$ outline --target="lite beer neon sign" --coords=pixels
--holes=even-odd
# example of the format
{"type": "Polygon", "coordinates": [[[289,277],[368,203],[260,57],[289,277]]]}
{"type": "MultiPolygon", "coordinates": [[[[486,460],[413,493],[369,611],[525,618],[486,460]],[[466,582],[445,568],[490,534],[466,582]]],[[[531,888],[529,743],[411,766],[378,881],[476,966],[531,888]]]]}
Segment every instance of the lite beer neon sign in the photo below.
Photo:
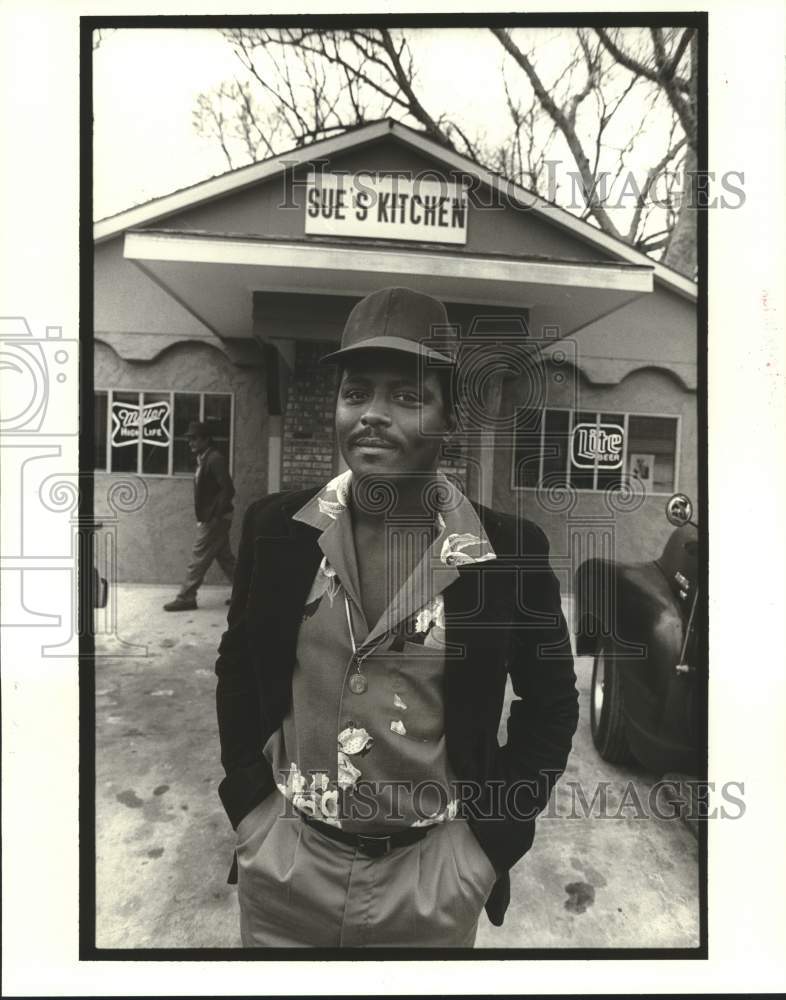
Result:
{"type": "MultiPolygon", "coordinates": [[[[170,405],[167,401],[143,405],[142,410],[142,443],[164,447],[168,446],[170,441],[169,428],[170,405]]],[[[136,444],[139,437],[140,407],[135,404],[115,402],[112,406],[112,447],[121,447],[136,444]]]]}
{"type": "Polygon", "coordinates": [[[614,424],[596,424],[582,423],[575,426],[573,430],[571,456],[572,462],[577,468],[594,469],[596,465],[600,469],[616,469],[622,467],[623,457],[624,427],[614,424]]]}

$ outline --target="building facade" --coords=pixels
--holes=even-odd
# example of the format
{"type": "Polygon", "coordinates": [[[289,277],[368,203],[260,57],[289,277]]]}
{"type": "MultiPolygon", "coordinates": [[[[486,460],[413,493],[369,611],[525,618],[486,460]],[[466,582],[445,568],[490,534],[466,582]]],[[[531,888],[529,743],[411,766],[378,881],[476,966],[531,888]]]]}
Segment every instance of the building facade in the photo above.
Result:
{"type": "MultiPolygon", "coordinates": [[[[174,585],[182,575],[193,535],[192,460],[184,435],[190,419],[208,419],[229,462],[237,490],[233,542],[237,543],[241,513],[252,500],[272,492],[320,484],[342,469],[331,429],[337,374],[317,361],[337,344],[348,312],[361,296],[386,285],[406,285],[440,297],[460,338],[458,395],[461,433],[445,452],[444,465],[473,497],[499,510],[524,514],[544,527],[565,589],[577,559],[601,551],[621,559],[646,561],[659,553],[666,536],[665,501],[677,489],[697,498],[696,291],[694,284],[572,216],[398,123],[385,120],[207,181],[95,223],[95,505],[98,518],[110,508],[112,491],[131,479],[143,500],[117,518],[117,579],[174,585]]],[[[207,582],[222,582],[215,566],[207,582]]]]}

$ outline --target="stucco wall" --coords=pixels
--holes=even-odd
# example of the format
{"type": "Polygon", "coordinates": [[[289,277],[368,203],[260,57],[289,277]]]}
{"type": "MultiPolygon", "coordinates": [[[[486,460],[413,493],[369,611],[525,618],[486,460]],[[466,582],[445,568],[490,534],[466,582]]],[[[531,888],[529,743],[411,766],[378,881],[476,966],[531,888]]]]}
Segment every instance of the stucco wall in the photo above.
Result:
{"type": "Polygon", "coordinates": [[[572,345],[578,362],[591,381],[609,383],[619,382],[624,376],[646,364],[667,367],[676,373],[687,388],[695,389],[697,376],[697,317],[695,304],[657,284],[654,293],[643,296],[600,320],[588,325],[562,341],[559,348],[564,348],[566,342],[572,345]]]}
{"type": "MultiPolygon", "coordinates": [[[[231,534],[233,547],[236,552],[242,515],[250,502],[265,493],[267,470],[266,392],[263,368],[238,368],[215,348],[190,342],[169,348],[152,363],[124,361],[110,348],[100,343],[95,344],[95,386],[103,388],[137,390],[149,388],[187,392],[229,392],[234,394],[234,419],[233,478],[236,490],[235,511],[231,534]]],[[[141,509],[118,515],[117,530],[118,577],[119,581],[178,584],[188,563],[194,531],[193,482],[191,477],[161,477],[143,476],[148,498],[141,509]]],[[[111,513],[107,503],[107,490],[120,480],[129,478],[126,474],[110,475],[97,473],[95,477],[95,515],[109,525],[111,513]]],[[[205,580],[209,583],[225,582],[222,572],[214,564],[205,580]]]]}
{"type": "MultiPolygon", "coordinates": [[[[586,555],[586,537],[591,519],[599,517],[605,526],[613,519],[615,557],[627,561],[645,561],[659,556],[670,529],[664,514],[666,495],[649,495],[633,510],[609,508],[602,492],[577,492],[575,505],[569,512],[549,509],[549,503],[534,490],[512,488],[513,447],[510,440],[500,439],[495,449],[493,507],[526,516],[540,525],[547,532],[555,559],[571,562],[571,523],[585,539],[573,561],[586,555]]],[[[630,374],[617,385],[593,386],[573,367],[562,365],[563,382],[555,382],[550,366],[546,407],[576,407],[591,411],[618,411],[681,416],[678,445],[677,487],[698,502],[697,479],[697,429],[696,394],[685,389],[674,375],[662,369],[644,368],[630,374]]],[[[522,386],[511,380],[503,389],[502,413],[510,415],[522,402],[522,386]]],[[[570,584],[566,575],[563,586],[570,584]]]]}
{"type": "Polygon", "coordinates": [[[137,265],[123,257],[124,235],[96,246],[94,269],[94,326],[96,331],[140,332],[160,335],[164,337],[183,336],[212,339],[213,333],[153,281],[144,274],[137,265]]]}

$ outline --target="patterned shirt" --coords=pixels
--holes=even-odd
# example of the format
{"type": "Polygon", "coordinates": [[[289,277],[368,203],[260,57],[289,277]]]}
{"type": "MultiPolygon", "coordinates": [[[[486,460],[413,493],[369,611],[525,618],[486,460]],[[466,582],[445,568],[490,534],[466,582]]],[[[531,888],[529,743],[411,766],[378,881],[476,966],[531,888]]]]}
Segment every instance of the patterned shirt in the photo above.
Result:
{"type": "Polygon", "coordinates": [[[438,534],[432,542],[430,525],[411,526],[411,532],[429,530],[429,542],[414,572],[405,580],[388,586],[394,597],[377,623],[367,622],[360,598],[351,515],[348,506],[351,471],[334,478],[293,517],[318,529],[323,558],[306,601],[298,637],[290,708],[280,728],[264,746],[280,790],[295,806],[315,818],[353,832],[380,833],[394,827],[431,824],[456,816],[456,801],[451,793],[453,778],[445,748],[442,687],[445,662],[444,589],[458,577],[457,565],[496,558],[472,504],[443,476],[445,500],[437,517],[438,534]],[[365,690],[356,693],[349,681],[361,672],[365,690]]]}

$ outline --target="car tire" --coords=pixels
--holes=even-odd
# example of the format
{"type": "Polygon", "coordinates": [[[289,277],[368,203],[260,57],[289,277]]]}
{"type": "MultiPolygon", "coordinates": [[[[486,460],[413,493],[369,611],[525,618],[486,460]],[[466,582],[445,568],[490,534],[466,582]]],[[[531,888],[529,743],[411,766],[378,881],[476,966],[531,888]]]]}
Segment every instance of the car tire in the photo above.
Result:
{"type": "Polygon", "coordinates": [[[590,725],[593,744],[602,758],[610,763],[624,763],[632,759],[626,733],[621,672],[616,658],[615,645],[612,640],[605,639],[600,642],[594,658],[590,694],[590,725]]]}

